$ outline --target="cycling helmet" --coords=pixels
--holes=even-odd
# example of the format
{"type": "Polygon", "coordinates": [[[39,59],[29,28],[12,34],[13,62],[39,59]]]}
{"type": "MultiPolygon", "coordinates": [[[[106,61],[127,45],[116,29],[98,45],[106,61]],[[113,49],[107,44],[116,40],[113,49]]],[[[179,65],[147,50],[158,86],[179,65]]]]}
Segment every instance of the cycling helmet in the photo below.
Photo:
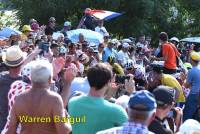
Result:
{"type": "Polygon", "coordinates": [[[107,60],[107,62],[111,64],[116,62],[114,61],[116,60],[114,56],[110,55],[107,60]]]}
{"type": "Polygon", "coordinates": [[[173,37],[169,40],[171,41],[175,41],[179,43],[179,39],[177,37],[173,37]]]}
{"type": "Polygon", "coordinates": [[[32,61],[30,62],[23,67],[21,71],[21,76],[25,77],[23,76],[25,76],[29,78],[30,80],[31,70],[35,63],[35,61],[32,61]]]}
{"type": "Polygon", "coordinates": [[[65,54],[67,51],[67,49],[63,46],[62,46],[59,48],[60,54],[65,54]]]}
{"type": "Polygon", "coordinates": [[[124,66],[126,70],[128,69],[132,69],[134,65],[134,64],[133,60],[129,59],[125,64],[125,66],[124,66]]]}

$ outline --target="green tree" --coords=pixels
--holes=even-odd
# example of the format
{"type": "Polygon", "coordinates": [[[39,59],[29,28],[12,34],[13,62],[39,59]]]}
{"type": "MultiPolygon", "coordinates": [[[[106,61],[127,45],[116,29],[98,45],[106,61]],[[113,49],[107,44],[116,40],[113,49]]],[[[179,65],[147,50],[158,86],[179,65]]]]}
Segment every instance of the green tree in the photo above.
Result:
{"type": "Polygon", "coordinates": [[[46,24],[50,16],[55,16],[58,24],[63,25],[64,20],[70,20],[75,27],[77,26],[79,21],[83,14],[84,9],[88,7],[95,9],[101,9],[114,11],[123,13],[123,15],[119,17],[104,23],[109,31],[110,32],[116,35],[128,37],[128,36],[132,36],[137,37],[142,34],[146,34],[151,35],[156,39],[159,32],[164,31],[168,32],[170,36],[176,35],[181,37],[186,35],[185,28],[186,26],[184,22],[187,17],[185,12],[186,8],[183,9],[179,1],[173,0],[132,0],[128,1],[124,0],[83,0],[85,1],[79,0],[11,0],[13,7],[18,10],[18,16],[23,24],[27,24],[30,18],[34,18],[42,24],[46,24]],[[174,17],[174,9],[178,11],[178,15],[174,17]]]}
{"type": "Polygon", "coordinates": [[[183,9],[187,11],[187,30],[191,35],[195,36],[199,36],[200,34],[200,27],[199,23],[200,25],[200,20],[199,16],[200,12],[200,1],[198,0],[179,0],[179,4],[180,3],[183,9]]]}

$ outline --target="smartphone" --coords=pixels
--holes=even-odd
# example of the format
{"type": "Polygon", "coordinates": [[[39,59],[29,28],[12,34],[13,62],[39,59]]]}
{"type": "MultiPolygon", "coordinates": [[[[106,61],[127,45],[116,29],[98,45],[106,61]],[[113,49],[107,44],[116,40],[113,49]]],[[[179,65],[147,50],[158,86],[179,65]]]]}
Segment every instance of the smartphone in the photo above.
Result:
{"type": "Polygon", "coordinates": [[[176,118],[177,114],[175,110],[176,109],[171,109],[167,116],[169,118],[176,118]]]}
{"type": "Polygon", "coordinates": [[[39,49],[43,50],[40,52],[40,55],[44,55],[45,51],[47,54],[49,51],[49,43],[43,42],[42,41],[39,45],[39,49]]]}
{"type": "Polygon", "coordinates": [[[121,84],[125,84],[125,80],[129,80],[130,78],[130,76],[124,76],[116,75],[115,80],[116,83],[121,84]]]}

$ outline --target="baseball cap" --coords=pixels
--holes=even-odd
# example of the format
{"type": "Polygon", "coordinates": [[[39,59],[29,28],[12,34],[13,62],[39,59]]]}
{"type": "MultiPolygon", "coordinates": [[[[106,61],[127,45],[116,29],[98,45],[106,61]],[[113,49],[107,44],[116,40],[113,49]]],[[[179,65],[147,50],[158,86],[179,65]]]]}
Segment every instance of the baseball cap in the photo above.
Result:
{"type": "Polygon", "coordinates": [[[59,49],[60,54],[65,54],[67,51],[67,49],[63,46],[62,45],[59,49]]]}
{"type": "Polygon", "coordinates": [[[31,25],[24,25],[22,28],[22,32],[28,31],[32,32],[33,31],[30,26],[31,25]]]}
{"type": "Polygon", "coordinates": [[[49,20],[49,22],[55,22],[56,21],[55,17],[50,17],[49,20]]]}
{"type": "Polygon", "coordinates": [[[77,58],[83,54],[85,53],[80,50],[77,50],[76,53],[77,58]]]}
{"type": "Polygon", "coordinates": [[[108,44],[113,44],[114,46],[116,42],[114,40],[110,39],[109,41],[108,39],[108,44]]]}
{"type": "Polygon", "coordinates": [[[187,62],[183,64],[184,67],[188,69],[191,69],[192,67],[193,66],[189,63],[187,62]]]}
{"type": "Polygon", "coordinates": [[[158,106],[163,106],[167,104],[172,104],[173,101],[174,103],[175,99],[174,100],[175,96],[175,90],[170,87],[166,86],[159,86],[155,89],[154,89],[153,93],[154,95],[158,106]]]}
{"type": "Polygon", "coordinates": [[[194,51],[193,50],[190,54],[191,59],[195,61],[200,61],[200,54],[194,51]]]}
{"type": "Polygon", "coordinates": [[[71,22],[67,21],[64,23],[64,26],[71,26],[71,22]]]}
{"type": "Polygon", "coordinates": [[[150,111],[154,110],[157,106],[155,98],[153,94],[146,90],[140,90],[142,91],[137,91],[133,93],[130,97],[130,99],[128,103],[129,108],[134,109],[132,110],[143,111],[150,111]]]}
{"type": "Polygon", "coordinates": [[[158,73],[162,73],[164,68],[164,66],[163,62],[158,61],[160,62],[158,62],[156,61],[150,64],[150,65],[152,68],[152,70],[158,73]]]}
{"type": "Polygon", "coordinates": [[[104,37],[109,37],[110,36],[108,32],[106,32],[105,34],[104,32],[104,37]]]}
{"type": "Polygon", "coordinates": [[[130,96],[124,95],[123,95],[118,98],[117,99],[115,102],[115,104],[117,104],[121,106],[125,109],[128,107],[128,103],[130,98],[128,97],[130,96]]]}
{"type": "Polygon", "coordinates": [[[121,45],[120,41],[118,39],[114,38],[113,40],[112,38],[113,42],[116,42],[114,43],[118,46],[121,45]]]}
{"type": "Polygon", "coordinates": [[[132,43],[134,42],[127,38],[125,39],[124,40],[123,38],[122,43],[132,43]]]}
{"type": "Polygon", "coordinates": [[[180,131],[176,134],[190,134],[192,132],[200,132],[200,123],[198,121],[191,119],[186,120],[180,127],[180,131]]]}
{"type": "Polygon", "coordinates": [[[158,66],[163,67],[164,65],[164,61],[154,61],[150,64],[153,66],[158,66]]]}
{"type": "Polygon", "coordinates": [[[115,38],[111,40],[114,42],[117,43],[119,41],[115,38]]]}
{"type": "Polygon", "coordinates": [[[124,43],[123,42],[122,47],[127,48],[129,47],[129,44],[128,43],[124,43]]]}
{"type": "Polygon", "coordinates": [[[33,17],[31,20],[30,18],[29,24],[36,23],[37,23],[37,19],[36,21],[33,17]]]}
{"type": "Polygon", "coordinates": [[[173,37],[169,40],[172,41],[180,42],[179,41],[179,39],[177,37],[173,37]]]}
{"type": "Polygon", "coordinates": [[[50,47],[51,49],[54,48],[56,48],[60,46],[55,42],[53,42],[50,47]]]}
{"type": "Polygon", "coordinates": [[[88,50],[89,48],[89,51],[96,53],[98,53],[98,48],[95,46],[89,46],[88,50]]]}

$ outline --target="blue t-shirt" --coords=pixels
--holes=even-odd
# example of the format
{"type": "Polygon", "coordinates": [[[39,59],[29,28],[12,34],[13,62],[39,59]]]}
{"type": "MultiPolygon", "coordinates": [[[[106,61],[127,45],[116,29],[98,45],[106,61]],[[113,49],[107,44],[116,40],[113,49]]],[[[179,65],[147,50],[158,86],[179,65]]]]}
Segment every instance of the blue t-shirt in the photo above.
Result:
{"type": "Polygon", "coordinates": [[[102,57],[102,61],[105,62],[107,62],[109,56],[112,56],[116,58],[117,53],[114,49],[110,49],[108,47],[104,48],[104,49],[102,57]]]}
{"type": "Polygon", "coordinates": [[[191,83],[191,89],[190,93],[193,94],[197,94],[200,90],[200,67],[198,66],[196,67],[194,67],[188,71],[187,81],[190,85],[191,83]]]}

